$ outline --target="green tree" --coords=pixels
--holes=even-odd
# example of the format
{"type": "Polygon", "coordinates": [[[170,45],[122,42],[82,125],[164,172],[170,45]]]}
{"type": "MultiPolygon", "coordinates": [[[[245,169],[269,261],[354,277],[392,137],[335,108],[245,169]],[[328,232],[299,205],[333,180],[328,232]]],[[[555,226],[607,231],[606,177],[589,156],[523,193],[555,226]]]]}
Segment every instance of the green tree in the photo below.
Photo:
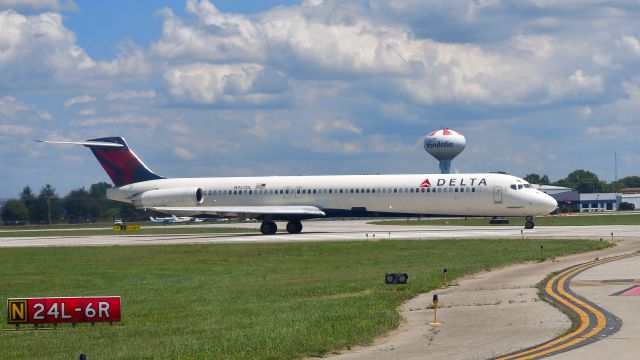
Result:
{"type": "Polygon", "coordinates": [[[527,174],[523,179],[532,184],[536,184],[547,185],[550,183],[547,175],[540,176],[539,174],[535,173],[530,173],[532,174],[527,174]]]}
{"type": "Polygon", "coordinates": [[[640,187],[640,176],[629,176],[618,180],[618,181],[612,184],[616,187],[614,188],[618,190],[625,188],[636,188],[640,187]]]}
{"type": "Polygon", "coordinates": [[[28,220],[29,216],[28,208],[22,200],[14,199],[9,199],[2,208],[1,217],[2,215],[2,220],[6,223],[22,223],[28,220]]]}
{"type": "Polygon", "coordinates": [[[90,199],[89,193],[83,188],[73,190],[64,197],[63,201],[62,201],[67,220],[71,223],[78,223],[83,222],[90,218],[92,198],[90,199]]]}
{"type": "Polygon", "coordinates": [[[50,224],[59,222],[61,218],[62,212],[61,202],[54,189],[50,184],[46,184],[40,191],[38,196],[35,200],[33,210],[36,213],[31,216],[34,223],[45,223],[50,224]]]}
{"type": "Polygon", "coordinates": [[[581,193],[602,192],[609,191],[610,187],[607,183],[600,180],[597,175],[589,171],[578,169],[580,170],[575,170],[568,174],[567,177],[556,182],[553,185],[568,187],[573,189],[581,193]]]}
{"type": "Polygon", "coordinates": [[[33,223],[36,212],[34,209],[36,200],[36,198],[32,190],[29,186],[25,186],[22,190],[19,195],[20,200],[22,201],[29,211],[29,221],[33,223]]]}
{"type": "Polygon", "coordinates": [[[91,204],[89,210],[90,217],[92,221],[105,220],[113,220],[112,216],[108,216],[107,212],[109,209],[117,206],[116,202],[106,199],[106,193],[107,189],[112,187],[111,185],[105,182],[99,182],[91,185],[89,191],[89,197],[91,200],[91,204]]]}

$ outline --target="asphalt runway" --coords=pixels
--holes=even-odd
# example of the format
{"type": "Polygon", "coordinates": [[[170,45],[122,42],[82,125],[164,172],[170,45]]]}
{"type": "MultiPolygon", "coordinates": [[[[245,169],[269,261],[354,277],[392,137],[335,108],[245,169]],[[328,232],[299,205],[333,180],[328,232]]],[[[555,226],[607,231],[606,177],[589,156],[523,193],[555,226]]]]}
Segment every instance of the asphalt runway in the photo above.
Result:
{"type": "MultiPolygon", "coordinates": [[[[538,298],[536,284],[544,279],[548,274],[606,257],[628,254],[640,250],[640,226],[584,226],[538,227],[528,231],[514,226],[487,226],[467,227],[445,226],[387,226],[371,225],[365,220],[347,221],[305,221],[303,233],[294,235],[283,233],[266,236],[260,234],[255,223],[235,224],[231,226],[255,229],[256,233],[238,234],[135,235],[40,237],[12,237],[0,238],[0,247],[17,247],[141,245],[204,243],[268,243],[310,241],[392,240],[409,239],[440,240],[454,238],[475,238],[484,239],[507,238],[568,238],[613,240],[617,246],[592,253],[573,255],[551,261],[515,265],[469,276],[454,285],[421,295],[403,304],[399,310],[403,320],[399,328],[376,339],[373,344],[342,351],[331,356],[340,359],[468,359],[495,358],[525,349],[535,349],[566,333],[571,324],[569,318],[558,310],[538,298]],[[438,294],[440,298],[439,318],[444,324],[431,326],[433,311],[430,307],[433,294],[438,294]]],[[[543,355],[561,359],[600,359],[604,358],[635,359],[640,336],[640,286],[640,255],[593,266],[567,280],[565,291],[586,300],[619,320],[619,328],[594,337],[593,341],[585,341],[584,346],[568,347],[560,353],[543,355]]],[[[589,329],[600,326],[594,314],[589,329]]],[[[201,226],[230,227],[228,223],[201,226]]],[[[277,223],[281,230],[285,223],[277,223]]]]}
{"type": "MultiPolygon", "coordinates": [[[[128,235],[116,234],[109,236],[47,236],[25,237],[0,237],[0,247],[61,246],[97,246],[120,245],[145,245],[199,243],[257,243],[337,241],[395,239],[437,239],[460,238],[568,238],[616,240],[635,238],[640,238],[640,226],[555,226],[539,227],[529,230],[514,226],[398,226],[368,224],[369,220],[348,220],[346,221],[305,221],[303,232],[299,234],[289,234],[281,232],[274,235],[263,235],[258,232],[259,223],[251,223],[199,225],[186,225],[190,227],[238,227],[255,229],[255,233],[237,234],[214,234],[156,235],[128,235]]],[[[279,229],[284,229],[286,223],[278,223],[279,229]]]]}

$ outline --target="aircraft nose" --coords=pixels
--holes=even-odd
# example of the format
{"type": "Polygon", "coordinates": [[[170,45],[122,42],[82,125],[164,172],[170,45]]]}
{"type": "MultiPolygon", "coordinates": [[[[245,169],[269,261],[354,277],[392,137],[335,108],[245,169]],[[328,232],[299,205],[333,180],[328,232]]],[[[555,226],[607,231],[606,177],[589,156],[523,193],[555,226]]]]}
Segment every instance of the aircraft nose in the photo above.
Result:
{"type": "Polygon", "coordinates": [[[542,194],[543,196],[542,203],[543,201],[543,208],[546,214],[553,212],[558,206],[556,199],[546,194],[542,194]]]}

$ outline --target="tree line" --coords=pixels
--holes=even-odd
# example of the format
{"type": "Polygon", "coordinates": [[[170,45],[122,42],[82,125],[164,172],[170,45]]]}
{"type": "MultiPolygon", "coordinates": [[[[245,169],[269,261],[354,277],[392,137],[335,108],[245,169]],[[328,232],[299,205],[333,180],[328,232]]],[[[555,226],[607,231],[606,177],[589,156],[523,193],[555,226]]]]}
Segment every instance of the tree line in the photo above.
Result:
{"type": "Polygon", "coordinates": [[[535,173],[527,174],[523,179],[530,183],[537,184],[559,186],[570,188],[581,193],[592,193],[615,192],[625,188],[640,188],[640,176],[628,176],[609,183],[599,179],[597,175],[589,171],[583,170],[574,170],[565,177],[555,182],[550,182],[547,175],[540,175],[535,173]]]}
{"type": "Polygon", "coordinates": [[[148,220],[149,213],[141,209],[136,209],[133,205],[106,199],[106,189],[113,186],[105,182],[100,182],[91,185],[88,190],[83,187],[70,191],[66,196],[60,197],[52,186],[48,184],[42,187],[37,195],[33,191],[30,186],[25,186],[16,198],[8,200],[2,208],[1,215],[3,223],[7,225],[16,224],[51,224],[68,223],[73,224],[112,221],[116,218],[122,218],[128,221],[148,220]]]}

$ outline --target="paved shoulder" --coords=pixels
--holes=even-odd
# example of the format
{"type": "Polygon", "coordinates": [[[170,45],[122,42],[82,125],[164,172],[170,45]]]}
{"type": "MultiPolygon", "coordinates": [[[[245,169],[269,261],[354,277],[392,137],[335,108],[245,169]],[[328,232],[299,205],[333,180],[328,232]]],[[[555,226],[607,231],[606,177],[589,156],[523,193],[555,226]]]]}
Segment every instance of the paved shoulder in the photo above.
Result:
{"type": "MultiPolygon", "coordinates": [[[[596,253],[574,255],[551,262],[522,264],[472,276],[462,280],[458,286],[421,295],[404,304],[399,310],[404,320],[399,329],[377,340],[374,344],[353,349],[332,357],[338,359],[468,359],[493,358],[550,341],[561,335],[571,327],[569,319],[557,309],[539,299],[535,285],[551,273],[592,260],[597,257],[613,256],[637,249],[640,245],[639,240],[627,240],[615,247],[596,253]],[[433,293],[438,293],[442,307],[437,316],[444,324],[437,326],[429,325],[433,318],[433,310],[428,309],[433,293]]],[[[587,332],[598,324],[595,320],[592,327],[587,332]]]]}

